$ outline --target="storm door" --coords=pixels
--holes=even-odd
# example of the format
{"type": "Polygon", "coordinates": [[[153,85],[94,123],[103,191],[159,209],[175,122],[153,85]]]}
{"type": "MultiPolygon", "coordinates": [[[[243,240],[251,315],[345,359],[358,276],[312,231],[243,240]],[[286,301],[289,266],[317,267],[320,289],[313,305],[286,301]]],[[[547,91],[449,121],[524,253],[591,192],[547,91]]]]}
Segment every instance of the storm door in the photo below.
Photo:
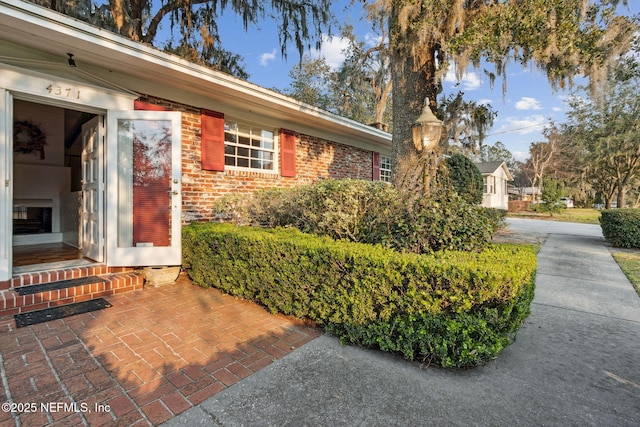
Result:
{"type": "Polygon", "coordinates": [[[181,265],[181,260],[181,112],[140,111],[110,111],[107,116],[107,251],[107,264],[111,266],[148,266],[181,265]]]}

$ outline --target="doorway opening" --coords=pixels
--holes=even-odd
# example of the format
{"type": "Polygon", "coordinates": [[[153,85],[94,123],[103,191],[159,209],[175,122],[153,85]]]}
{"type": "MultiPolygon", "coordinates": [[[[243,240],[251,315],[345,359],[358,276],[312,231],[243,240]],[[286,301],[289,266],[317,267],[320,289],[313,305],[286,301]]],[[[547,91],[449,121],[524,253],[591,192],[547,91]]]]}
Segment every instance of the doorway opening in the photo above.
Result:
{"type": "Polygon", "coordinates": [[[52,263],[63,264],[71,262],[78,264],[93,262],[83,252],[82,244],[83,182],[83,125],[95,118],[97,114],[17,99],[13,100],[13,216],[12,221],[13,237],[13,273],[29,271],[39,268],[50,268],[52,263]]]}

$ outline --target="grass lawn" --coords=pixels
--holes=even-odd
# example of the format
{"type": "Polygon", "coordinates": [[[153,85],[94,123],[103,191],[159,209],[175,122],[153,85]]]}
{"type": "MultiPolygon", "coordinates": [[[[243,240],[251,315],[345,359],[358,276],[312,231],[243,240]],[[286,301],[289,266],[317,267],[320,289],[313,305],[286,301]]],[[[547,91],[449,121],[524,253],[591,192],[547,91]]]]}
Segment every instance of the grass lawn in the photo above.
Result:
{"type": "Polygon", "coordinates": [[[633,285],[633,286],[640,297],[640,251],[638,252],[614,252],[613,256],[616,261],[622,270],[633,285]]]}
{"type": "Polygon", "coordinates": [[[595,209],[579,208],[572,208],[570,209],[566,209],[560,214],[555,214],[552,216],[546,213],[528,212],[509,213],[507,217],[518,218],[525,218],[549,220],[567,222],[573,222],[591,224],[599,224],[600,211],[595,209]]]}

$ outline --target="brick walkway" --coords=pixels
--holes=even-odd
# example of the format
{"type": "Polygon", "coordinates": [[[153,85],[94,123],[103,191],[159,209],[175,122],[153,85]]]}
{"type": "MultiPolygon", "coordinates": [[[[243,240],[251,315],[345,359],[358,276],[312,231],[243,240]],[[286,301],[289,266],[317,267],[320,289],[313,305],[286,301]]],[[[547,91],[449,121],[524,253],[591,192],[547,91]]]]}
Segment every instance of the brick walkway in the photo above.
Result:
{"type": "Polygon", "coordinates": [[[288,316],[272,315],[257,305],[228,296],[212,289],[203,289],[193,285],[182,275],[177,284],[109,297],[111,308],[16,330],[13,318],[0,318],[0,372],[2,379],[2,403],[9,402],[22,413],[0,412],[0,426],[34,426],[107,425],[138,426],[157,425],[201,402],[320,335],[320,331],[288,316]]]}

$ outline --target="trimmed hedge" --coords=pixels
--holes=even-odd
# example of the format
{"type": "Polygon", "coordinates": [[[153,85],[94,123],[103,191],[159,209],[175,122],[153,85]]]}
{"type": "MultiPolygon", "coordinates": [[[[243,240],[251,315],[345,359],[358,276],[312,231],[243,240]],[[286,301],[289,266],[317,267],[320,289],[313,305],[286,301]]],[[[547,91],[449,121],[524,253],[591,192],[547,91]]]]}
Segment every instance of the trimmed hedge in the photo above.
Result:
{"type": "Polygon", "coordinates": [[[600,222],[604,236],[613,246],[627,248],[640,248],[640,209],[614,209],[612,210],[605,210],[601,212],[600,222]]]}
{"type": "Polygon", "coordinates": [[[480,253],[468,252],[445,252],[428,255],[402,253],[376,246],[307,235],[293,228],[268,230],[224,224],[198,224],[183,228],[184,265],[194,283],[204,287],[213,286],[233,295],[259,302],[271,311],[311,319],[339,337],[343,343],[356,344],[402,354],[406,359],[432,361],[446,367],[465,367],[481,364],[495,357],[500,350],[512,342],[522,322],[529,313],[534,291],[536,257],[532,247],[509,245],[494,246],[480,253]]]}

